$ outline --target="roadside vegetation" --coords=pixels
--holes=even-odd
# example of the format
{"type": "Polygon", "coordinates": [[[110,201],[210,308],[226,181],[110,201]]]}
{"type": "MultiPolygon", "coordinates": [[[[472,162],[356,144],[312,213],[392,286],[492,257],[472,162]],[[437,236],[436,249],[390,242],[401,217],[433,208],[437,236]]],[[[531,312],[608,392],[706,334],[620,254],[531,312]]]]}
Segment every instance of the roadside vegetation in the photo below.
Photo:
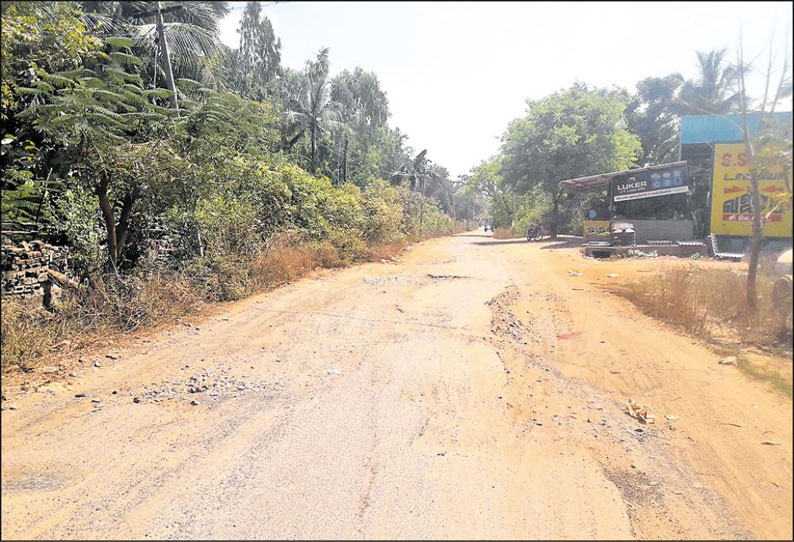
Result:
{"type": "Polygon", "coordinates": [[[775,279],[773,258],[763,258],[760,265],[757,286],[758,300],[755,311],[748,311],[746,305],[747,271],[736,269],[723,269],[696,264],[660,266],[654,275],[612,290],[616,294],[628,299],[647,315],[657,318],[687,334],[699,338],[716,353],[729,359],[741,371],[753,379],[763,382],[779,392],[792,397],[792,313],[793,309],[790,297],[786,306],[775,305],[772,292],[775,279]]]}
{"type": "MultiPolygon", "coordinates": [[[[723,269],[690,265],[661,266],[655,275],[646,279],[630,283],[614,292],[631,301],[644,312],[678,328],[684,332],[703,339],[718,351],[740,356],[744,348],[751,347],[775,355],[789,358],[792,353],[792,308],[791,301],[784,307],[775,304],[772,297],[774,279],[774,259],[765,259],[762,263],[759,270],[757,311],[746,311],[747,272],[736,269],[723,269]]],[[[744,360],[744,364],[748,369],[752,366],[744,360]]],[[[737,365],[742,368],[742,358],[737,365]]]]}
{"type": "Polygon", "coordinates": [[[292,280],[313,269],[390,258],[411,242],[468,229],[478,211],[475,200],[451,180],[446,169],[405,145],[406,135],[389,125],[388,101],[375,74],[359,69],[330,76],[330,52],[324,48],[299,71],[280,66],[280,43],[258,3],[247,3],[239,29],[241,46],[233,51],[219,42],[217,21],[229,11],[229,2],[105,2],[2,2],[2,226],[4,243],[37,239],[69,248],[69,272],[80,287],[64,289],[62,301],[51,310],[31,309],[4,296],[2,316],[2,362],[4,368],[26,367],[40,356],[76,348],[103,334],[131,330],[175,320],[204,303],[237,299],[292,280]],[[168,57],[161,46],[161,30],[170,48],[168,57]]]}
{"type": "Polygon", "coordinates": [[[511,239],[521,237],[521,233],[511,228],[496,228],[493,232],[493,237],[496,239],[511,239]]]}
{"type": "MultiPolygon", "coordinates": [[[[3,364],[27,370],[38,359],[55,353],[62,354],[100,343],[114,334],[178,321],[194,313],[208,303],[237,299],[286,284],[315,269],[342,267],[349,263],[331,242],[307,242],[290,234],[280,234],[273,237],[269,245],[241,261],[217,262],[211,265],[202,262],[177,270],[156,264],[139,265],[139,274],[101,275],[93,278],[90,288],[81,288],[66,295],[54,311],[11,300],[3,301],[2,323],[3,364]]],[[[357,261],[376,261],[393,258],[405,248],[405,242],[369,246],[357,261]]]]}

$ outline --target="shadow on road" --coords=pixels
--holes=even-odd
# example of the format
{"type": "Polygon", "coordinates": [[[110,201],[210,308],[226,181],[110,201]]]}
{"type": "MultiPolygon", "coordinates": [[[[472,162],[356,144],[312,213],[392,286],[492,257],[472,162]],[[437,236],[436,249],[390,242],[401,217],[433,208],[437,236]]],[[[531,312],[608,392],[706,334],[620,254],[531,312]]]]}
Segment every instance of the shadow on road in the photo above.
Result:
{"type": "Polygon", "coordinates": [[[476,241],[472,244],[487,246],[491,245],[495,245],[514,244],[527,243],[526,238],[517,238],[515,239],[500,240],[482,241],[476,241]]]}
{"type": "Polygon", "coordinates": [[[548,250],[580,247],[582,243],[582,238],[573,236],[567,237],[559,237],[554,241],[549,241],[543,244],[541,248],[543,250],[548,250]]]}
{"type": "Polygon", "coordinates": [[[555,241],[547,240],[538,242],[534,241],[529,242],[524,238],[519,238],[499,240],[495,239],[488,241],[476,241],[472,244],[487,246],[492,245],[521,244],[525,243],[530,244],[537,245],[543,250],[548,250],[574,248],[580,247],[582,243],[582,238],[575,236],[559,236],[555,241]]]}

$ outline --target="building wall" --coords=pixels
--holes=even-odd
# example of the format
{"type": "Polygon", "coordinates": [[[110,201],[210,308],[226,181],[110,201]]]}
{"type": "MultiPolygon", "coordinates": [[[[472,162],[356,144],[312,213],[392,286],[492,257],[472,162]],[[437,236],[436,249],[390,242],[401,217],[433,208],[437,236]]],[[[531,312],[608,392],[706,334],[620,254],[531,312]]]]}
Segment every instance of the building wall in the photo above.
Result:
{"type": "Polygon", "coordinates": [[[681,241],[694,239],[694,224],[692,220],[649,220],[625,219],[634,225],[636,234],[636,240],[638,244],[644,244],[652,240],[664,240],[681,241]]]}

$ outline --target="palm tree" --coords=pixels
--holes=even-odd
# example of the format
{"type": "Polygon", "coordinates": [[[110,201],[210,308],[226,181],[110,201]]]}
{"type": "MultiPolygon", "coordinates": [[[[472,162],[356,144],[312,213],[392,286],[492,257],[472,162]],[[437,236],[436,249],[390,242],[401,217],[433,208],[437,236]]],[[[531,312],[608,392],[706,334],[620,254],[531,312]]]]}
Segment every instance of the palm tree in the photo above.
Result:
{"type": "Polygon", "coordinates": [[[727,49],[709,51],[708,53],[697,51],[698,65],[698,73],[695,79],[686,79],[679,73],[670,75],[681,84],[678,94],[677,101],[682,109],[681,114],[724,114],[739,109],[739,93],[735,86],[737,75],[736,68],[726,63],[727,49]]]}
{"type": "Polygon", "coordinates": [[[168,78],[168,71],[173,68],[173,76],[195,79],[214,87],[223,87],[223,81],[216,75],[218,65],[223,56],[228,53],[228,48],[221,43],[218,37],[219,21],[230,12],[229,2],[204,0],[192,1],[103,1],[92,0],[80,2],[90,21],[98,25],[106,35],[125,35],[135,39],[138,56],[153,58],[151,82],[156,86],[158,79],[168,78]],[[166,62],[165,44],[170,51],[170,62],[166,62]],[[158,14],[162,19],[162,25],[158,25],[158,14]],[[162,63],[155,62],[158,57],[162,57],[162,63]]]}
{"type": "Polygon", "coordinates": [[[294,135],[286,146],[289,150],[307,130],[310,135],[311,146],[310,173],[316,172],[317,145],[318,138],[324,131],[340,127],[340,114],[338,104],[330,99],[329,92],[328,77],[329,71],[328,48],[324,48],[319,51],[316,61],[308,60],[301,79],[287,98],[288,118],[293,125],[294,135]]]}
{"type": "Polygon", "coordinates": [[[400,132],[399,128],[387,130],[384,140],[385,148],[382,156],[381,171],[388,176],[389,183],[398,184],[409,177],[411,164],[410,155],[413,151],[410,147],[406,147],[404,143],[408,136],[400,132]]]}

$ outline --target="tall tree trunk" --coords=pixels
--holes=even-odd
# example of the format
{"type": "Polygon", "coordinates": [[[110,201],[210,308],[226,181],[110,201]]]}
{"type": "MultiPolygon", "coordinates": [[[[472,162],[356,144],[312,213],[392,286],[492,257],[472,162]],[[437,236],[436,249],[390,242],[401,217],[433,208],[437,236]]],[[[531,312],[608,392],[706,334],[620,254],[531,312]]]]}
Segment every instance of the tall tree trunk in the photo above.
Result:
{"type": "Polygon", "coordinates": [[[166,76],[168,86],[172,93],[170,100],[171,107],[178,110],[177,92],[175,84],[169,50],[165,34],[163,17],[162,16],[160,2],[156,2],[157,14],[156,21],[157,19],[158,40],[162,48],[164,69],[166,76]]]}
{"type": "Polygon", "coordinates": [[[750,256],[748,264],[747,301],[747,306],[749,310],[754,311],[757,305],[757,275],[763,232],[763,224],[761,216],[761,208],[759,183],[755,174],[751,172],[750,176],[751,188],[751,199],[753,210],[752,237],[750,256]]]}
{"type": "Polygon", "coordinates": [[[316,127],[313,123],[310,129],[311,130],[310,134],[311,138],[311,155],[310,170],[313,175],[316,170],[316,127]]]}
{"type": "Polygon", "coordinates": [[[305,132],[305,128],[301,130],[289,141],[288,141],[284,147],[284,150],[291,150],[293,146],[294,146],[304,133],[305,132]]]}
{"type": "Polygon", "coordinates": [[[117,261],[117,244],[115,218],[113,207],[109,200],[108,191],[109,179],[105,176],[100,182],[96,189],[96,195],[98,196],[100,208],[102,212],[106,227],[109,257],[109,260],[114,270],[116,269],[117,261]]]}
{"type": "Polygon", "coordinates": [[[553,195],[553,201],[552,218],[550,235],[551,239],[556,239],[558,231],[559,205],[559,201],[560,195],[557,190],[553,195]]]}
{"type": "Polygon", "coordinates": [[[754,166],[754,150],[751,140],[747,120],[748,105],[746,95],[745,79],[744,75],[746,67],[743,60],[743,52],[740,33],[739,62],[739,94],[742,122],[742,127],[745,151],[748,162],[748,167],[750,174],[751,200],[753,213],[751,246],[746,290],[746,304],[749,311],[754,312],[757,305],[757,274],[763,230],[762,213],[760,202],[760,187],[754,166]]]}
{"type": "Polygon", "coordinates": [[[343,172],[342,177],[343,183],[347,183],[347,161],[348,143],[348,139],[345,135],[344,145],[343,164],[343,172]]]}
{"type": "Polygon", "coordinates": [[[121,262],[129,230],[129,225],[132,209],[137,198],[138,192],[138,187],[136,186],[133,190],[124,197],[122,208],[117,229],[116,256],[116,260],[117,264],[121,262]]]}

